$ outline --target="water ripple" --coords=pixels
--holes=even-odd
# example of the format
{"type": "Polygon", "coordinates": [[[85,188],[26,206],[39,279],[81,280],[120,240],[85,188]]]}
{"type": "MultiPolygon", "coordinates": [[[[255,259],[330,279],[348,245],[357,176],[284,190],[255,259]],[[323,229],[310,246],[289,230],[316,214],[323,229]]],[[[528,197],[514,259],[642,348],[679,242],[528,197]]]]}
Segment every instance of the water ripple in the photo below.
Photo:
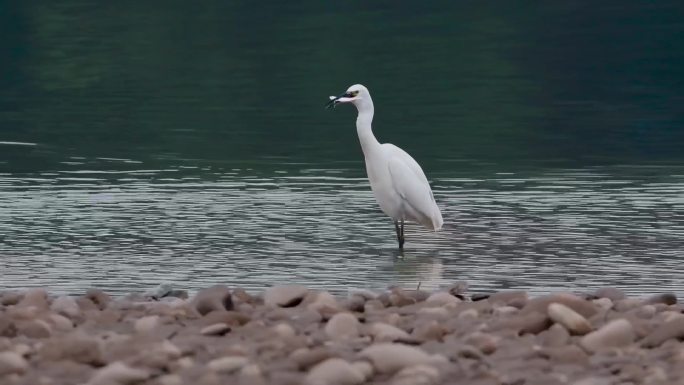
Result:
{"type": "MultiPolygon", "coordinates": [[[[125,171],[80,169],[26,176],[3,174],[0,178],[0,280],[6,288],[46,286],[57,292],[79,292],[94,285],[115,292],[129,292],[169,281],[193,289],[220,282],[254,289],[277,283],[296,283],[341,291],[357,287],[382,288],[394,283],[409,287],[436,288],[457,280],[467,280],[473,290],[484,291],[511,288],[540,292],[614,285],[630,292],[683,291],[684,275],[679,265],[684,256],[684,174],[680,168],[652,178],[638,169],[616,170],[595,169],[554,171],[529,175],[493,174],[488,179],[438,174],[432,183],[446,222],[443,232],[433,233],[409,224],[404,255],[397,253],[392,224],[378,209],[365,179],[344,169],[319,169],[306,165],[261,175],[247,169],[213,170],[210,178],[191,167],[156,169],[142,168],[125,171]]],[[[103,158],[104,162],[135,163],[127,159],[103,158]]]]}

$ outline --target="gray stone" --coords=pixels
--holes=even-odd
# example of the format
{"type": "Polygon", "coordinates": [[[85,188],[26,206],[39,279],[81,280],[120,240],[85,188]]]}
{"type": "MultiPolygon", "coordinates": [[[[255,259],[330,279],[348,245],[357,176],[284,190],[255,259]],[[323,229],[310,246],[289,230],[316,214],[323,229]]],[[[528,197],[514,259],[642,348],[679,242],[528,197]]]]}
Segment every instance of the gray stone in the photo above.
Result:
{"type": "Polygon", "coordinates": [[[551,303],[548,307],[548,315],[550,319],[562,325],[569,330],[572,334],[579,335],[583,335],[589,333],[592,329],[586,318],[565,305],[557,303],[551,303]]]}
{"type": "Polygon", "coordinates": [[[647,348],[651,348],[659,346],[669,339],[679,339],[684,338],[684,317],[680,316],[672,319],[656,328],[641,341],[641,345],[647,348]]]}
{"type": "Polygon", "coordinates": [[[199,332],[203,335],[212,336],[221,336],[231,331],[231,327],[224,323],[216,323],[205,327],[199,332]]]}
{"type": "Polygon", "coordinates": [[[310,370],[305,379],[305,385],[354,385],[363,383],[366,377],[351,364],[344,360],[339,358],[330,358],[316,365],[310,370]]]}
{"type": "Polygon", "coordinates": [[[267,288],[264,293],[264,302],[267,306],[290,307],[296,306],[302,302],[308,291],[306,287],[299,285],[281,285],[267,288]]]}
{"type": "Polygon", "coordinates": [[[121,362],[114,362],[97,371],[88,383],[88,385],[106,385],[131,384],[149,379],[150,375],[147,371],[140,369],[132,368],[121,362]]]}
{"type": "Polygon", "coordinates": [[[55,299],[50,306],[51,310],[59,314],[72,319],[77,317],[81,314],[80,308],[74,298],[67,296],[62,296],[55,299]]]}
{"type": "Polygon", "coordinates": [[[588,351],[591,352],[595,352],[604,349],[616,347],[621,347],[629,345],[634,342],[636,335],[631,323],[625,319],[620,318],[612,321],[606,324],[599,329],[584,336],[580,341],[580,345],[588,351]]]}
{"type": "Polygon", "coordinates": [[[356,338],[359,334],[359,321],[355,316],[349,313],[338,313],[333,316],[326,324],[324,329],[327,336],[332,339],[356,338]]]}
{"type": "Polygon", "coordinates": [[[249,361],[246,357],[240,356],[228,356],[226,357],[218,358],[210,361],[206,366],[210,369],[220,373],[230,373],[235,371],[241,368],[249,363],[249,361]]]}
{"type": "Polygon", "coordinates": [[[377,371],[381,373],[393,373],[410,366],[424,364],[432,364],[440,359],[432,357],[422,350],[416,347],[394,343],[381,343],[374,344],[366,348],[359,353],[360,357],[369,359],[377,371]]]}
{"type": "Polygon", "coordinates": [[[192,306],[196,309],[199,314],[204,315],[214,311],[221,311],[232,310],[234,306],[233,303],[230,290],[226,286],[220,285],[216,285],[209,288],[199,291],[192,300],[192,306]]]}
{"type": "Polygon", "coordinates": [[[0,377],[7,375],[14,374],[23,374],[28,370],[29,366],[28,362],[18,353],[9,351],[0,352],[0,377]]]}

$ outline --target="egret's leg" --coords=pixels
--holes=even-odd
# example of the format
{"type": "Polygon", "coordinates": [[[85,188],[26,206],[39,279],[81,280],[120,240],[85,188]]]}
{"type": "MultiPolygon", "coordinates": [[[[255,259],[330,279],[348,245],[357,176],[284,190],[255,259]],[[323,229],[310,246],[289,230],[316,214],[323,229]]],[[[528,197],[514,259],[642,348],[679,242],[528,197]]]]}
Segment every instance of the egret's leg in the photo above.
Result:
{"type": "Polygon", "coordinates": [[[395,229],[399,245],[399,249],[403,249],[403,245],[404,241],[403,236],[403,219],[400,228],[399,221],[395,221],[395,229]]]}
{"type": "Polygon", "coordinates": [[[401,237],[400,248],[403,248],[404,240],[405,242],[404,229],[404,219],[402,219],[401,222],[401,237]]]}

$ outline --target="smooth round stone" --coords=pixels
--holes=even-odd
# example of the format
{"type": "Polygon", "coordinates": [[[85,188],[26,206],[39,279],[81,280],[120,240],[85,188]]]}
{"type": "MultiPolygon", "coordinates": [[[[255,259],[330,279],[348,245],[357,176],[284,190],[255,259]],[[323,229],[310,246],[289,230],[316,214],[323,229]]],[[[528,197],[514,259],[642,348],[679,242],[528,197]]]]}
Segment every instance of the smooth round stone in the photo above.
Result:
{"type": "Polygon", "coordinates": [[[205,327],[201,329],[200,334],[210,336],[221,336],[231,331],[231,327],[224,323],[216,323],[205,327]]]}
{"type": "Polygon", "coordinates": [[[137,319],[134,324],[134,330],[138,333],[144,334],[149,333],[155,330],[159,326],[159,322],[160,318],[158,315],[153,315],[151,316],[147,316],[137,319]]]}
{"type": "Polygon", "coordinates": [[[428,297],[425,301],[426,305],[433,306],[443,306],[452,303],[460,303],[461,301],[460,299],[454,296],[448,292],[435,292],[428,297]]]}
{"type": "Polygon", "coordinates": [[[34,288],[26,291],[22,299],[17,303],[16,307],[34,307],[40,310],[44,310],[48,309],[48,295],[46,290],[42,288],[34,288]]]}
{"type": "Polygon", "coordinates": [[[548,306],[547,312],[550,319],[564,326],[572,333],[578,335],[583,335],[590,332],[592,329],[588,321],[581,315],[565,305],[557,303],[553,303],[548,306]]]}
{"type": "Polygon", "coordinates": [[[359,353],[359,357],[367,358],[371,361],[375,369],[381,373],[393,373],[410,366],[414,365],[434,363],[440,359],[431,356],[419,348],[403,344],[389,343],[377,343],[366,348],[359,353]]]}
{"type": "Polygon", "coordinates": [[[363,375],[366,380],[373,376],[374,371],[373,367],[369,362],[365,361],[357,361],[352,363],[352,365],[357,371],[363,375]]]}
{"type": "Polygon", "coordinates": [[[421,364],[407,367],[396,373],[391,382],[392,385],[436,385],[440,383],[440,373],[435,367],[427,365],[419,365],[421,364]]]}
{"type": "Polygon", "coordinates": [[[376,322],[371,325],[368,329],[368,333],[373,337],[374,341],[383,342],[389,342],[398,340],[403,339],[410,339],[410,335],[405,331],[394,326],[384,323],[376,322]]]}
{"type": "Polygon", "coordinates": [[[343,359],[337,358],[330,358],[316,365],[310,370],[305,379],[305,385],[355,385],[363,383],[366,377],[352,365],[343,359]]]}
{"type": "Polygon", "coordinates": [[[34,320],[25,322],[18,325],[18,332],[23,335],[29,338],[49,338],[52,334],[52,328],[50,324],[43,320],[38,319],[34,320]]]}
{"type": "Polygon", "coordinates": [[[217,372],[224,373],[229,373],[241,368],[249,363],[249,361],[246,357],[238,356],[228,356],[211,360],[207,365],[208,368],[217,372]]]}
{"type": "Polygon", "coordinates": [[[664,323],[654,330],[642,340],[641,344],[645,347],[650,348],[659,346],[670,339],[680,339],[684,338],[684,317],[678,317],[664,323]]]}
{"type": "Polygon", "coordinates": [[[636,335],[631,323],[625,319],[616,319],[606,324],[599,329],[584,336],[580,341],[580,345],[588,351],[591,352],[595,352],[604,349],[627,346],[634,342],[636,335]]]}
{"type": "Polygon", "coordinates": [[[7,375],[14,374],[21,374],[25,373],[29,369],[29,365],[25,358],[21,355],[15,352],[7,351],[4,352],[0,352],[0,377],[7,375]]]}
{"type": "Polygon", "coordinates": [[[359,334],[359,321],[355,316],[349,313],[337,313],[326,323],[324,330],[327,336],[332,339],[356,338],[359,334]]]}
{"type": "Polygon", "coordinates": [[[493,313],[495,316],[502,317],[510,316],[518,313],[519,309],[513,306],[509,306],[505,305],[507,306],[502,306],[496,307],[493,309],[493,313]]]}
{"type": "Polygon", "coordinates": [[[264,302],[266,306],[289,307],[297,306],[301,302],[308,292],[306,287],[299,285],[281,285],[267,288],[264,293],[264,302]]]}
{"type": "Polygon", "coordinates": [[[62,296],[55,299],[50,306],[51,310],[61,315],[65,316],[69,318],[75,318],[79,316],[81,312],[79,306],[74,298],[67,296],[62,296]]]}
{"type": "Polygon", "coordinates": [[[290,338],[295,337],[296,333],[292,326],[286,323],[280,323],[276,325],[271,329],[281,338],[290,338]]]}
{"type": "Polygon", "coordinates": [[[145,370],[130,367],[122,362],[114,362],[97,371],[88,383],[88,385],[101,385],[124,384],[129,384],[146,380],[150,377],[150,373],[145,370]]]}
{"type": "Polygon", "coordinates": [[[205,315],[214,311],[228,311],[233,309],[234,305],[232,299],[230,290],[225,285],[216,285],[199,291],[192,300],[191,303],[198,313],[202,315],[205,315]]]}

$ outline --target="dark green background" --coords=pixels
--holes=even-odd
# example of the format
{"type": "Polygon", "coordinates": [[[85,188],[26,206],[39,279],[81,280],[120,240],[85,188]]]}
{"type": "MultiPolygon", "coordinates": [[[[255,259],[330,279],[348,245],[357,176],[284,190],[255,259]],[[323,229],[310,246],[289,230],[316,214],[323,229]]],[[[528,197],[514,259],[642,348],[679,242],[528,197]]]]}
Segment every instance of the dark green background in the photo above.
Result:
{"type": "Polygon", "coordinates": [[[684,11],[680,1],[591,2],[587,1],[522,2],[454,1],[410,2],[406,1],[240,1],[164,2],[0,1],[0,140],[38,143],[32,147],[0,145],[0,171],[16,173],[59,169],[58,162],[71,156],[127,158],[146,162],[248,164],[268,171],[289,163],[362,162],[353,122],[353,108],[346,106],[330,113],[322,108],[328,97],[358,82],[370,88],[376,107],[375,131],[378,138],[404,147],[431,171],[471,169],[474,161],[511,169],[530,163],[546,167],[606,164],[680,163],[684,158],[684,11]]]}

